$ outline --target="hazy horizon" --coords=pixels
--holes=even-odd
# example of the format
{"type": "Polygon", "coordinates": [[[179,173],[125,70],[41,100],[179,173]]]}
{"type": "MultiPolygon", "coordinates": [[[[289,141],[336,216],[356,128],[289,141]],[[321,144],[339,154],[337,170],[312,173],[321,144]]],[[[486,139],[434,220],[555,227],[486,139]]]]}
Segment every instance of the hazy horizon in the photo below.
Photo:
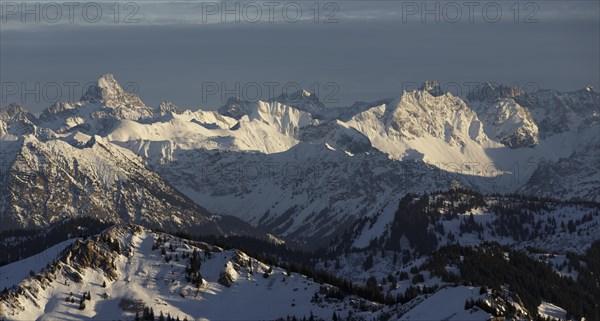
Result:
{"type": "MultiPolygon", "coordinates": [[[[371,101],[399,95],[402,91],[426,80],[436,80],[452,90],[467,90],[470,83],[492,82],[523,87],[551,88],[566,91],[581,89],[588,85],[600,88],[600,32],[598,28],[599,2],[535,2],[537,8],[526,8],[527,2],[520,2],[519,15],[507,4],[498,2],[503,16],[495,23],[474,14],[470,23],[465,6],[458,22],[452,23],[451,8],[441,14],[437,23],[435,15],[406,14],[413,2],[361,1],[331,2],[337,6],[330,18],[322,6],[316,24],[310,8],[304,8],[305,17],[291,23],[274,15],[274,21],[249,22],[248,14],[241,16],[240,23],[216,14],[206,15],[206,2],[143,2],[137,3],[133,23],[122,23],[134,9],[122,7],[116,23],[108,16],[96,23],[87,23],[75,16],[75,22],[45,23],[43,15],[40,23],[22,22],[19,15],[5,7],[0,26],[0,76],[2,84],[2,106],[17,101],[33,112],[40,112],[56,100],[78,99],[84,85],[106,73],[113,73],[121,84],[129,84],[131,90],[139,94],[147,105],[155,107],[163,100],[168,100],[183,108],[213,110],[224,105],[223,92],[252,99],[259,90],[261,99],[269,99],[269,84],[276,83],[274,96],[280,95],[285,84],[291,92],[297,85],[326,98],[326,107],[347,106],[356,101],[371,101]],[[77,83],[75,94],[67,95],[68,83],[77,83]],[[208,92],[207,87],[218,83],[218,92],[208,92]],[[62,95],[54,95],[57,85],[62,95]]],[[[113,11],[105,7],[105,16],[113,11]]]]}

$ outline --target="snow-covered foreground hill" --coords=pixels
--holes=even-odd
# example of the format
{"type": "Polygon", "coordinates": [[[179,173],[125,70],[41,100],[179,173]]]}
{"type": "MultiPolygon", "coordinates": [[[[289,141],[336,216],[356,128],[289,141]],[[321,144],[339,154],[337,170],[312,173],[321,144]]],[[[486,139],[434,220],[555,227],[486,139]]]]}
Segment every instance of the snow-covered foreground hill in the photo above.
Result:
{"type": "Polygon", "coordinates": [[[594,286],[600,266],[595,258],[600,248],[600,243],[596,242],[583,254],[556,255],[538,252],[518,251],[490,242],[470,246],[446,245],[425,255],[408,258],[401,252],[386,250],[338,252],[334,251],[321,256],[308,253],[306,258],[269,244],[257,249],[246,243],[253,255],[228,246],[224,248],[208,242],[194,241],[130,224],[117,224],[94,236],[61,242],[34,256],[0,267],[0,287],[5,288],[0,294],[0,320],[135,320],[153,314],[153,320],[161,320],[159,315],[176,320],[313,320],[489,320],[494,317],[515,320],[535,320],[538,314],[564,320],[583,317],[593,321],[594,298],[599,290],[594,286]],[[356,259],[370,257],[372,267],[356,259]],[[316,262],[316,267],[302,266],[301,262],[316,262]]]}
{"type": "MultiPolygon", "coordinates": [[[[128,228],[114,227],[100,235],[87,240],[78,240],[71,246],[60,245],[65,248],[56,258],[48,258],[48,267],[20,283],[15,294],[3,295],[0,314],[11,320],[99,320],[132,319],[136,312],[142,313],[144,307],[152,308],[157,317],[159,313],[190,320],[205,319],[211,320],[272,319],[292,315],[308,317],[311,313],[325,319],[331,317],[336,309],[343,313],[352,309],[350,300],[319,304],[310,302],[314,295],[319,293],[320,285],[299,274],[288,275],[281,268],[273,268],[236,250],[226,250],[203,243],[194,243],[163,234],[159,234],[137,226],[128,228]],[[186,273],[186,266],[190,267],[190,258],[198,253],[201,266],[193,280],[189,281],[190,273],[186,273]],[[80,296],[89,291],[93,299],[85,301],[85,308],[80,309],[80,296]],[[165,257],[173,257],[167,263],[165,257]],[[70,302],[73,297],[77,302],[70,302]]],[[[24,260],[2,267],[2,286],[12,287],[15,279],[11,274],[24,269],[35,269],[24,260]]]]}
{"type": "Polygon", "coordinates": [[[201,242],[194,242],[132,225],[118,225],[88,239],[65,242],[37,256],[38,265],[29,264],[32,258],[0,267],[0,286],[9,288],[0,295],[0,317],[9,320],[133,320],[137,314],[141,316],[145,308],[150,308],[157,318],[161,314],[182,320],[267,320],[290,317],[330,320],[334,314],[341,319],[352,317],[356,320],[375,320],[385,315],[399,317],[408,320],[436,318],[451,320],[487,320],[490,314],[478,309],[464,309],[464,302],[469,299],[485,299],[488,294],[481,294],[478,287],[446,287],[430,296],[421,296],[405,305],[387,306],[351,295],[338,298],[328,295],[336,288],[299,274],[265,264],[238,250],[227,250],[201,242]],[[24,276],[23,271],[31,270],[30,276],[24,276]],[[55,257],[48,253],[58,253],[55,257]]]}

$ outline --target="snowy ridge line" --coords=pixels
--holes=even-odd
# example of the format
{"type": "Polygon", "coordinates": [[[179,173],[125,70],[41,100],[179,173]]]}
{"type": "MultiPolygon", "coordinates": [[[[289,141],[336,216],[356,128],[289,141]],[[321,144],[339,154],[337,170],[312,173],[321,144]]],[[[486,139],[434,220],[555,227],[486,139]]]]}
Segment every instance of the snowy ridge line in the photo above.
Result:
{"type": "MultiPolygon", "coordinates": [[[[359,315],[365,313],[353,307],[357,298],[353,297],[335,301],[321,299],[323,293],[336,290],[333,286],[313,282],[305,276],[267,265],[237,250],[225,250],[205,243],[183,240],[164,233],[156,233],[136,225],[118,225],[84,241],[78,240],[65,248],[58,257],[38,273],[34,274],[0,294],[0,316],[7,317],[11,320],[48,319],[63,318],[69,320],[132,318],[146,307],[162,313],[194,320],[200,318],[217,319],[275,319],[293,311],[296,316],[308,316],[314,314],[321,319],[327,319],[335,309],[344,315],[350,309],[359,315]],[[224,308],[228,306],[247,306],[249,301],[258,306],[250,312],[224,308]],[[246,294],[260,292],[273,299],[259,301],[246,294]],[[80,303],[76,305],[70,298],[77,298],[80,303]],[[82,291],[84,295],[79,301],[79,295],[82,291]],[[297,309],[289,310],[290,304],[297,309]]],[[[377,310],[382,307],[361,299],[361,305],[377,310]]],[[[15,267],[22,266],[21,261],[10,265],[15,267]]]]}

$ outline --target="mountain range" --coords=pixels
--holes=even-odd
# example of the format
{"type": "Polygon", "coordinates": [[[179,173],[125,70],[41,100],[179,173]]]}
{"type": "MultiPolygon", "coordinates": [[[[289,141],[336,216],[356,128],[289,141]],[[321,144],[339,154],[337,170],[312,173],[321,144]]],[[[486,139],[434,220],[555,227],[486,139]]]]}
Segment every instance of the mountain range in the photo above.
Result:
{"type": "Polygon", "coordinates": [[[163,101],[156,109],[145,105],[139,96],[125,91],[111,74],[99,78],[77,102],[56,102],[37,117],[18,104],[11,104],[0,110],[0,131],[2,146],[2,229],[38,227],[66,218],[87,215],[131,222],[147,222],[164,228],[207,224],[216,217],[236,217],[259,229],[293,241],[315,246],[325,244],[360,218],[371,217],[390,206],[395,207],[404,195],[462,187],[485,193],[516,193],[561,199],[600,200],[599,125],[600,94],[590,88],[564,93],[549,89],[528,93],[517,88],[484,84],[464,98],[442,91],[437,82],[426,82],[419,89],[403,92],[399,96],[370,103],[356,103],[348,107],[325,107],[315,95],[304,90],[265,101],[245,101],[232,97],[218,111],[188,110],[163,101]]]}

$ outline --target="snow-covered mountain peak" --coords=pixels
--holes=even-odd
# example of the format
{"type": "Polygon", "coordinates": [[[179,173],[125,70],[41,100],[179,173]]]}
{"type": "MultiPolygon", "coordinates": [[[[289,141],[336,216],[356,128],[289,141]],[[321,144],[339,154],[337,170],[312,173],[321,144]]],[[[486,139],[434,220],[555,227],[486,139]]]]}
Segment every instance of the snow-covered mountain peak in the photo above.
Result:
{"type": "Polygon", "coordinates": [[[108,89],[115,88],[120,88],[120,86],[113,74],[108,73],[103,75],[99,77],[98,82],[98,86],[102,88],[108,89]]]}
{"type": "MultiPolygon", "coordinates": [[[[245,141],[249,139],[254,141],[246,141],[243,145],[248,146],[255,146],[257,137],[259,141],[270,140],[277,136],[287,142],[282,145],[279,143],[275,143],[286,149],[296,144],[295,138],[300,128],[318,122],[313,118],[311,113],[299,108],[277,101],[265,101],[259,100],[255,102],[247,101],[232,97],[228,99],[226,104],[219,109],[219,113],[224,116],[239,120],[239,123],[232,128],[239,134],[235,135],[245,141]],[[240,136],[244,132],[246,133],[244,138],[240,136]],[[270,134],[266,136],[258,133],[270,134]]],[[[276,150],[281,151],[280,146],[276,150]]],[[[263,147],[257,150],[265,150],[263,147]]]]}
{"type": "MultiPolygon", "coordinates": [[[[141,101],[140,97],[132,93],[126,92],[117,81],[112,74],[105,74],[99,78],[96,84],[90,86],[82,97],[80,101],[91,103],[102,103],[106,107],[114,109],[119,108],[130,108],[134,109],[141,108],[147,109],[151,114],[151,110],[147,108],[145,104],[141,101]]],[[[145,113],[140,116],[149,116],[145,113]]]]}
{"type": "Polygon", "coordinates": [[[575,132],[588,127],[592,126],[600,121],[600,94],[589,87],[578,90],[567,92],[562,92],[555,90],[541,89],[531,93],[525,93],[514,97],[515,101],[530,111],[533,119],[539,128],[540,138],[545,138],[570,131],[575,132]]]}
{"type": "MultiPolygon", "coordinates": [[[[325,109],[324,103],[320,102],[316,95],[305,90],[299,90],[290,94],[285,93],[273,99],[267,100],[249,101],[241,99],[238,97],[229,97],[226,102],[219,110],[219,114],[239,120],[244,116],[248,116],[250,120],[259,118],[268,121],[291,114],[312,114],[318,114],[320,110],[325,109]]],[[[280,118],[277,123],[287,121],[280,118]]]]}
{"type": "Polygon", "coordinates": [[[434,96],[426,90],[407,91],[389,103],[373,107],[354,116],[347,124],[368,137],[375,148],[387,154],[394,160],[418,158],[430,164],[444,164],[450,162],[489,162],[489,158],[485,152],[485,147],[497,144],[490,140],[483,130],[483,125],[474,111],[460,98],[448,93],[438,96],[434,96]]]}
{"type": "Polygon", "coordinates": [[[84,101],[95,102],[107,100],[112,100],[109,98],[115,98],[120,95],[123,95],[125,91],[117,81],[112,74],[105,74],[98,79],[95,84],[91,85],[81,99],[84,101]]]}
{"type": "Polygon", "coordinates": [[[137,94],[126,92],[111,74],[101,76],[96,83],[88,87],[86,92],[79,101],[71,102],[57,102],[42,112],[40,119],[44,127],[50,128],[58,133],[68,133],[76,130],[91,134],[104,133],[114,127],[119,120],[134,120],[151,119],[154,115],[153,109],[145,105],[137,94]]]}
{"type": "Polygon", "coordinates": [[[444,137],[448,132],[448,125],[454,128],[462,131],[469,128],[462,128],[476,118],[476,114],[458,97],[454,96],[449,92],[439,96],[435,96],[426,90],[415,90],[413,91],[405,91],[399,99],[388,105],[385,111],[384,118],[386,126],[398,131],[402,135],[408,137],[423,137],[426,133],[436,137],[444,137]]]}

